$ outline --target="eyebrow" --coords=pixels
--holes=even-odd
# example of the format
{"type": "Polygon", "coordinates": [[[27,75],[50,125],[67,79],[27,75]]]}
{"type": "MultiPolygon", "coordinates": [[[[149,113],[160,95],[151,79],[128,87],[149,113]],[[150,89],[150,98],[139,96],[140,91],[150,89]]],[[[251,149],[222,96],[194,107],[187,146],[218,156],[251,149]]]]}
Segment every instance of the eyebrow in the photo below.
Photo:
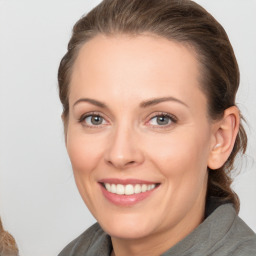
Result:
{"type": "Polygon", "coordinates": [[[87,98],[82,98],[78,100],[73,104],[73,108],[74,107],[78,104],[82,102],[87,102],[93,105],[97,106],[101,108],[107,108],[106,104],[103,103],[99,101],[93,99],[87,98]]]}
{"type": "MultiPolygon", "coordinates": [[[[140,105],[141,108],[147,108],[147,107],[156,105],[163,102],[170,101],[176,102],[181,104],[187,107],[188,107],[188,105],[180,100],[174,97],[162,97],[160,98],[155,98],[141,102],[140,105]]],[[[106,104],[102,102],[98,101],[94,99],[86,98],[82,98],[78,100],[73,104],[73,108],[74,107],[78,104],[82,102],[87,102],[93,105],[97,106],[101,108],[108,108],[106,104]]]]}
{"type": "Polygon", "coordinates": [[[155,98],[145,101],[144,100],[141,104],[140,102],[140,107],[143,108],[144,108],[158,104],[163,102],[170,101],[176,102],[181,104],[187,107],[188,107],[188,105],[182,101],[174,97],[162,97],[160,98],[155,98]]]}

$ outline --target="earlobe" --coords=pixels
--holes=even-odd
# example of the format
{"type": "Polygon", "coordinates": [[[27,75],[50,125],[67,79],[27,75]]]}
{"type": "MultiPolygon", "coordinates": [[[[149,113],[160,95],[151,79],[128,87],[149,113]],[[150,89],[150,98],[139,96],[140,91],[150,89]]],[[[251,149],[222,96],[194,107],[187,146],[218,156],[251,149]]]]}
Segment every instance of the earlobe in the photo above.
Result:
{"type": "Polygon", "coordinates": [[[211,169],[218,169],[222,167],[225,163],[232,152],[239,129],[240,121],[240,114],[238,108],[233,106],[224,111],[223,118],[217,122],[215,127],[213,137],[214,135],[214,144],[211,150],[208,161],[208,167],[211,169]]]}

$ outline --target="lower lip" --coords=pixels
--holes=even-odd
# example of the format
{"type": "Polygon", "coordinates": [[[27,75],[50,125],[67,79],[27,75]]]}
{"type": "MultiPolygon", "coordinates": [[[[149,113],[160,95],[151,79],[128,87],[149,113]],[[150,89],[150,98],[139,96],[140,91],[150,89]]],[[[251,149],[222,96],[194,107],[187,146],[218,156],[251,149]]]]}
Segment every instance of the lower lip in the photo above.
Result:
{"type": "Polygon", "coordinates": [[[100,186],[104,196],[112,203],[119,206],[131,206],[136,204],[149,197],[155,190],[155,188],[151,190],[145,192],[137,193],[139,194],[127,195],[120,195],[112,193],[108,191],[101,185],[100,186]]]}

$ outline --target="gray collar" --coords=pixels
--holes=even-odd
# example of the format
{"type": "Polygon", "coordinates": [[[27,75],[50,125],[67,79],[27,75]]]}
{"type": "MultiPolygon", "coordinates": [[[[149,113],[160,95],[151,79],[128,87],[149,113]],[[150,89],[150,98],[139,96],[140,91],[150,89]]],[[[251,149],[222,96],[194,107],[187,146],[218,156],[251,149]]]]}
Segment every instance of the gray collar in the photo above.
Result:
{"type": "MultiPolygon", "coordinates": [[[[231,204],[223,204],[216,208],[213,213],[208,216],[196,229],[182,240],[166,252],[161,255],[164,256],[170,256],[205,255],[209,255],[216,250],[216,248],[220,246],[219,243],[222,243],[223,239],[228,232],[231,227],[237,216],[235,210],[231,204]]],[[[98,238],[91,246],[88,250],[86,255],[90,255],[109,256],[112,250],[112,245],[110,236],[108,235],[98,226],[97,234],[94,235],[98,238]]]]}
{"type": "Polygon", "coordinates": [[[220,206],[209,216],[192,232],[181,241],[174,246],[161,256],[172,256],[199,255],[210,255],[220,246],[219,243],[222,243],[223,239],[226,235],[232,226],[234,221],[237,216],[236,212],[232,204],[224,204],[220,206]]]}

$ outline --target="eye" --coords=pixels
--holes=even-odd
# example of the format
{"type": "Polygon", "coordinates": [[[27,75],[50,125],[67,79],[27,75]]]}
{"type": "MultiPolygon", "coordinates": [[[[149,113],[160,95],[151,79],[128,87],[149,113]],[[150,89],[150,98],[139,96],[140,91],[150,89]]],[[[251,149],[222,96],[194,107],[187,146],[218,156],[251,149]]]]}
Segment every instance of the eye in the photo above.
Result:
{"type": "Polygon", "coordinates": [[[86,115],[81,117],[79,121],[85,125],[88,126],[99,126],[107,124],[107,122],[101,115],[97,114],[89,114],[91,115],[86,115]]]}
{"type": "Polygon", "coordinates": [[[174,117],[168,114],[163,113],[161,114],[156,115],[150,119],[148,123],[150,124],[148,125],[155,126],[168,126],[172,124],[172,123],[176,123],[177,121],[178,120],[174,117]]]}

